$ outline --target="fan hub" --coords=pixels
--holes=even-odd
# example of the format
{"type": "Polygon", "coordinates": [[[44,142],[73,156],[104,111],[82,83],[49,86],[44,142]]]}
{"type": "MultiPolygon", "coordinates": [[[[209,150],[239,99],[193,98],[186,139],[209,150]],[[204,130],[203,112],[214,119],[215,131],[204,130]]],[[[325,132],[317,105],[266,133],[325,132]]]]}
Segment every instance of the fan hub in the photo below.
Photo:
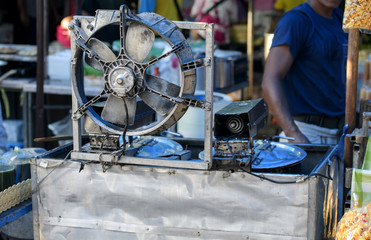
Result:
{"type": "Polygon", "coordinates": [[[135,77],[131,69],[127,67],[118,67],[111,72],[109,76],[109,84],[112,89],[118,96],[123,97],[127,96],[127,93],[131,91],[133,89],[135,81],[135,77]]]}

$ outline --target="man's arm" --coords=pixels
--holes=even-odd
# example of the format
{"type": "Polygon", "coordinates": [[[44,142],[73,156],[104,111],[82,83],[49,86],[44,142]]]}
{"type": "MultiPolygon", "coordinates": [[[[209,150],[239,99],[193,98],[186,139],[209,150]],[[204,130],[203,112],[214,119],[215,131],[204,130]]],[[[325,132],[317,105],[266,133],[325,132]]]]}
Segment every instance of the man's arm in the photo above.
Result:
{"type": "Polygon", "coordinates": [[[27,27],[30,25],[30,21],[25,4],[24,0],[17,0],[17,4],[20,14],[20,18],[23,25],[27,27]]]}
{"type": "Polygon", "coordinates": [[[283,90],[281,81],[285,76],[288,72],[293,63],[293,59],[288,45],[280,45],[282,46],[273,47],[270,52],[266,61],[262,84],[263,94],[265,100],[269,108],[273,115],[276,119],[278,124],[284,132],[286,136],[296,138],[293,142],[310,143],[306,136],[301,133],[299,129],[296,125],[290,113],[288,106],[287,99],[285,95],[283,90]]]}

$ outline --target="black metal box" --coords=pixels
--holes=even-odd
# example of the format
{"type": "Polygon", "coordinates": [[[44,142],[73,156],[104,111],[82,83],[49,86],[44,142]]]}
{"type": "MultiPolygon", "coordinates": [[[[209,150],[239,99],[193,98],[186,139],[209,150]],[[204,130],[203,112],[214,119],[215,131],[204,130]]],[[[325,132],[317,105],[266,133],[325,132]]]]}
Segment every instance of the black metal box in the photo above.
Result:
{"type": "Polygon", "coordinates": [[[241,138],[250,138],[255,136],[259,130],[265,126],[267,111],[264,102],[262,98],[253,100],[233,102],[227,106],[215,113],[214,124],[214,136],[219,139],[222,138],[236,137],[241,138]]]}

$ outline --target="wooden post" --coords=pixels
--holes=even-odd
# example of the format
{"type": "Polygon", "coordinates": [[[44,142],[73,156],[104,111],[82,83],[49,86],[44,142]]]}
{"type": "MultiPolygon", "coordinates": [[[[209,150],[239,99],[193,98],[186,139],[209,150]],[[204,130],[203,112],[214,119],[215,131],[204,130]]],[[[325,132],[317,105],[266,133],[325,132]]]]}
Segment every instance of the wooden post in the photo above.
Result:
{"type": "MultiPolygon", "coordinates": [[[[349,29],[348,46],[348,52],[346,74],[346,99],[345,118],[345,122],[348,126],[347,134],[351,134],[356,126],[356,104],[358,72],[358,64],[359,42],[359,29],[349,29]]],[[[345,140],[344,155],[345,167],[352,167],[352,145],[348,136],[345,140]]]]}
{"type": "MultiPolygon", "coordinates": [[[[248,4],[248,10],[247,31],[247,46],[248,66],[248,78],[249,84],[248,91],[248,99],[252,99],[253,97],[253,88],[254,82],[253,78],[254,64],[254,49],[253,44],[254,32],[253,30],[254,26],[253,17],[254,5],[254,1],[250,0],[248,4]]],[[[242,93],[245,90],[241,89],[242,93]]],[[[246,99],[242,99],[240,100],[244,100],[246,99]]]]}

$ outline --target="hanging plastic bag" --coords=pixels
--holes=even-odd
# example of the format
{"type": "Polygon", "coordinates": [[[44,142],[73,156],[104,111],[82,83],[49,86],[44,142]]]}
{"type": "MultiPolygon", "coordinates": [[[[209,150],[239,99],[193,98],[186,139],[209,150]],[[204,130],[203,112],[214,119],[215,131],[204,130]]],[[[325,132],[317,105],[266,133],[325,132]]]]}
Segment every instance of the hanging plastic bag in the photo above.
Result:
{"type": "Polygon", "coordinates": [[[345,213],[339,223],[337,229],[335,240],[346,240],[350,239],[355,240],[362,240],[371,239],[371,233],[370,216],[371,208],[370,210],[370,204],[363,208],[358,208],[352,209],[345,213]]]}
{"type": "Polygon", "coordinates": [[[371,34],[371,1],[369,0],[346,0],[345,7],[343,22],[343,28],[346,29],[352,29],[356,28],[360,29],[363,33],[366,33],[371,34]]]}

